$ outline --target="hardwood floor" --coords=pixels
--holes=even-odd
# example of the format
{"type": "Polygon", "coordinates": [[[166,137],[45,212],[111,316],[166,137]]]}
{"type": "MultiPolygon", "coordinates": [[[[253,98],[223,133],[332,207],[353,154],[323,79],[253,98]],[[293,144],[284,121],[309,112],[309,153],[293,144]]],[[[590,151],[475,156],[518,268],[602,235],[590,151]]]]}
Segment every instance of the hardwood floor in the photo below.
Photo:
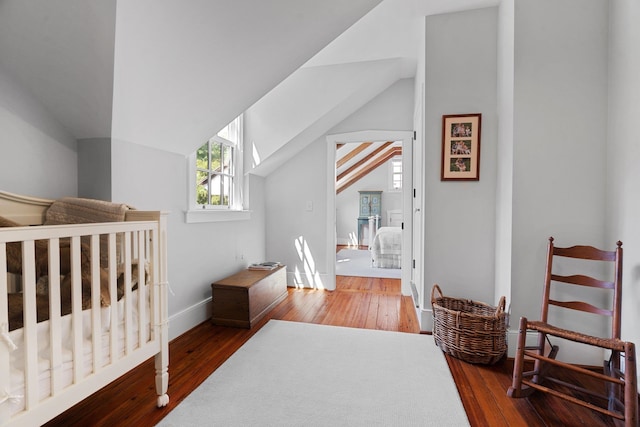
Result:
{"type": "MultiPolygon", "coordinates": [[[[270,319],[275,319],[331,325],[419,333],[419,326],[411,298],[400,295],[400,281],[396,279],[379,279],[337,276],[337,291],[289,289],[287,298],[277,306],[257,326],[250,330],[212,325],[209,321],[202,323],[170,343],[169,386],[170,404],[164,408],[156,408],[153,360],[148,361],[48,423],[47,426],[109,426],[118,425],[153,426],[175,407],[270,319]]],[[[450,357],[446,357],[472,426],[610,426],[615,424],[596,413],[543,395],[535,395],[527,399],[511,399],[505,395],[511,379],[511,361],[505,359],[492,366],[472,365],[450,357]]],[[[432,336],[424,335],[430,341],[432,336]]]]}

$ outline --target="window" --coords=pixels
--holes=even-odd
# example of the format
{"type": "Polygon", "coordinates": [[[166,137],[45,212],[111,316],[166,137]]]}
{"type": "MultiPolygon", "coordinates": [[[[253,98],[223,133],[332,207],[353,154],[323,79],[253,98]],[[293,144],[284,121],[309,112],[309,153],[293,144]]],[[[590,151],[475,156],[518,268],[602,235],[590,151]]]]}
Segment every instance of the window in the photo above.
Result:
{"type": "Polygon", "coordinates": [[[400,191],[402,188],[402,156],[396,156],[390,160],[389,165],[389,172],[390,180],[389,185],[390,191],[400,191]]]}
{"type": "Polygon", "coordinates": [[[189,188],[190,208],[187,214],[187,222],[200,222],[224,220],[228,217],[216,215],[216,213],[242,211],[242,116],[239,116],[211,138],[189,157],[189,188]]]}
{"type": "Polygon", "coordinates": [[[227,140],[218,136],[215,136],[197,150],[196,159],[196,204],[205,207],[218,207],[229,208],[233,205],[234,199],[232,191],[234,184],[234,155],[235,147],[227,140]]]}

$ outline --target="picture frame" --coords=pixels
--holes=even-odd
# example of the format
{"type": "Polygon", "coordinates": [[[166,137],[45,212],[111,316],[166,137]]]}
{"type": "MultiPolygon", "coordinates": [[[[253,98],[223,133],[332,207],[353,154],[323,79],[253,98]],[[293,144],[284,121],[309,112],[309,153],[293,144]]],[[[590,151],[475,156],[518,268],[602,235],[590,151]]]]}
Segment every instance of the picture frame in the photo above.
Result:
{"type": "Polygon", "coordinates": [[[442,122],[442,148],[441,181],[479,181],[480,158],[481,128],[481,113],[469,114],[443,115],[442,122]]]}

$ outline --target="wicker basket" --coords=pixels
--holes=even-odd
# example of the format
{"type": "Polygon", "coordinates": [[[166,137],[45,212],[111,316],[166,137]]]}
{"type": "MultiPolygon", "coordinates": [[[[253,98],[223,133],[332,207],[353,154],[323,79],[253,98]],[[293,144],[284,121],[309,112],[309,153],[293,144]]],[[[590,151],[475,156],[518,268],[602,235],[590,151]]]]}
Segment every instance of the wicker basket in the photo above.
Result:
{"type": "Polygon", "coordinates": [[[486,364],[494,364],[504,356],[507,350],[506,330],[505,296],[501,297],[497,308],[484,303],[444,296],[439,286],[435,283],[431,292],[431,299],[434,323],[433,328],[433,334],[435,342],[445,353],[469,363],[486,364]]]}

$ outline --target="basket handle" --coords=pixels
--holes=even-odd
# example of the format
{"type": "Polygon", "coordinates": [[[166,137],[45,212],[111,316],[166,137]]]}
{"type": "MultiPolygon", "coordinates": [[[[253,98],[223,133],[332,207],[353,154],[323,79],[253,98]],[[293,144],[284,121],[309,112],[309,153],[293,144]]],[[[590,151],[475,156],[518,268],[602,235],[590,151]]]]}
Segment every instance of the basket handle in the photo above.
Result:
{"type": "Polygon", "coordinates": [[[504,312],[505,308],[506,302],[505,296],[502,296],[500,299],[497,307],[495,316],[497,317],[504,312]]]}
{"type": "Polygon", "coordinates": [[[434,284],[431,291],[431,304],[433,305],[436,301],[437,298],[439,298],[443,297],[443,294],[438,284],[434,284]],[[439,295],[440,296],[435,296],[436,290],[439,295]]]}

